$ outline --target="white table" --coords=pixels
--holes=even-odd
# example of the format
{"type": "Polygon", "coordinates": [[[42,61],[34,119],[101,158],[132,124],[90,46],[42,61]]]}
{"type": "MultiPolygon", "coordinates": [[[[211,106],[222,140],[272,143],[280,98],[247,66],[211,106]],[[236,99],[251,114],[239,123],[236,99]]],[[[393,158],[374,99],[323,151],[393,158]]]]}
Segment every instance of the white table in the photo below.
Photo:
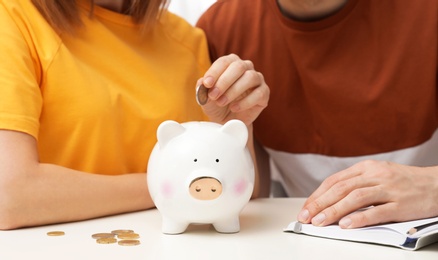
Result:
{"type": "Polygon", "coordinates": [[[283,228],[294,219],[305,199],[293,198],[283,198],[279,199],[259,199],[251,201],[244,209],[240,215],[241,231],[235,234],[221,234],[216,232],[211,225],[191,225],[185,233],[177,235],[165,235],[161,233],[161,216],[156,209],[72,223],[54,225],[8,231],[0,231],[0,259],[36,259],[40,260],[57,259],[73,259],[77,260],[100,259],[173,259],[188,259],[192,260],[201,259],[264,259],[268,260],[285,259],[304,259],[308,260],[319,259],[386,259],[401,259],[418,260],[438,259],[438,243],[434,244],[413,252],[391,247],[359,243],[339,241],[294,234],[283,232],[283,228]],[[131,229],[140,234],[141,245],[135,246],[121,246],[117,244],[97,244],[95,240],[91,238],[92,233],[109,232],[116,229],[131,229]],[[48,237],[46,232],[60,230],[65,232],[65,236],[55,237],[48,237]]]}

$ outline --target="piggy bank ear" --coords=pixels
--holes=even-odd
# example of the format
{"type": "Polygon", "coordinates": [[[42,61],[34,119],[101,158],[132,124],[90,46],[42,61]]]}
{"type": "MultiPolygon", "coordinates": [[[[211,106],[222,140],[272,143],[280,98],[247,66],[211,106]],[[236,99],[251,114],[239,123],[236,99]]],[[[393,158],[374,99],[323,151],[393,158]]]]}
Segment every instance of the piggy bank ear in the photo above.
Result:
{"type": "Polygon", "coordinates": [[[248,130],[246,126],[243,122],[239,120],[233,119],[224,124],[219,130],[230,135],[234,137],[238,142],[240,146],[245,147],[247,142],[248,136],[248,130]]]}
{"type": "Polygon", "coordinates": [[[166,146],[169,141],[175,137],[180,135],[185,132],[186,128],[185,128],[180,124],[176,122],[171,120],[167,120],[167,121],[162,122],[159,126],[157,130],[157,136],[158,142],[162,147],[166,146]]]}

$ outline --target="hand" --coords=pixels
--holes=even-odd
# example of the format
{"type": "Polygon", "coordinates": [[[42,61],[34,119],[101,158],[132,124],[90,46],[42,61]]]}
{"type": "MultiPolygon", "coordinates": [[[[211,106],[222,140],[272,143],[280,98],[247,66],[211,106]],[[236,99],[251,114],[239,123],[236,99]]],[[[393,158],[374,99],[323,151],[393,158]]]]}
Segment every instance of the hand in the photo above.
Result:
{"type": "Polygon", "coordinates": [[[264,80],[262,74],[254,70],[253,62],[241,60],[237,55],[231,54],[230,55],[221,57],[213,63],[209,70],[205,73],[204,77],[198,80],[198,85],[202,83],[209,90],[208,94],[209,100],[203,107],[204,111],[213,122],[224,123],[231,119],[239,119],[249,126],[255,120],[268,103],[270,91],[264,80]]]}
{"type": "Polygon", "coordinates": [[[406,221],[434,216],[438,216],[438,167],[432,167],[424,168],[408,166],[382,161],[363,161],[345,170],[339,172],[326,179],[320,186],[307,200],[298,216],[299,221],[305,223],[311,223],[317,226],[325,226],[339,221],[340,228],[357,228],[381,223],[406,221]],[[356,211],[369,206],[368,210],[356,211]]]}

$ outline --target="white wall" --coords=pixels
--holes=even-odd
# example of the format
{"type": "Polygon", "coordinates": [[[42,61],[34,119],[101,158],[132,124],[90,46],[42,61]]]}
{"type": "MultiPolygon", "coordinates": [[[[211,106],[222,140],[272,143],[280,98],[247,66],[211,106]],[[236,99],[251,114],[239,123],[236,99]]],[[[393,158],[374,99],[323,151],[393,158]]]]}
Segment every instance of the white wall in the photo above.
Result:
{"type": "Polygon", "coordinates": [[[184,18],[190,23],[193,25],[195,25],[198,19],[202,14],[209,6],[215,2],[217,1],[215,0],[171,0],[168,10],[184,18]]]}

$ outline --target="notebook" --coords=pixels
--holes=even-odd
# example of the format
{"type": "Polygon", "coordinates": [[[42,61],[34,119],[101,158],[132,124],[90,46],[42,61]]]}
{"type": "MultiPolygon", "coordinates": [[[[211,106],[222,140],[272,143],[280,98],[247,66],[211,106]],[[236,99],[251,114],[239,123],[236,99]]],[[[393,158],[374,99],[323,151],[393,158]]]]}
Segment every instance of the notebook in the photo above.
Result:
{"type": "Polygon", "coordinates": [[[343,229],[336,225],[331,225],[323,227],[318,227],[311,224],[305,224],[295,221],[291,222],[284,230],[286,232],[290,232],[307,235],[326,238],[359,242],[392,246],[408,250],[416,250],[432,243],[438,242],[438,217],[433,218],[423,219],[418,220],[371,226],[362,228],[350,229],[343,229]]]}

